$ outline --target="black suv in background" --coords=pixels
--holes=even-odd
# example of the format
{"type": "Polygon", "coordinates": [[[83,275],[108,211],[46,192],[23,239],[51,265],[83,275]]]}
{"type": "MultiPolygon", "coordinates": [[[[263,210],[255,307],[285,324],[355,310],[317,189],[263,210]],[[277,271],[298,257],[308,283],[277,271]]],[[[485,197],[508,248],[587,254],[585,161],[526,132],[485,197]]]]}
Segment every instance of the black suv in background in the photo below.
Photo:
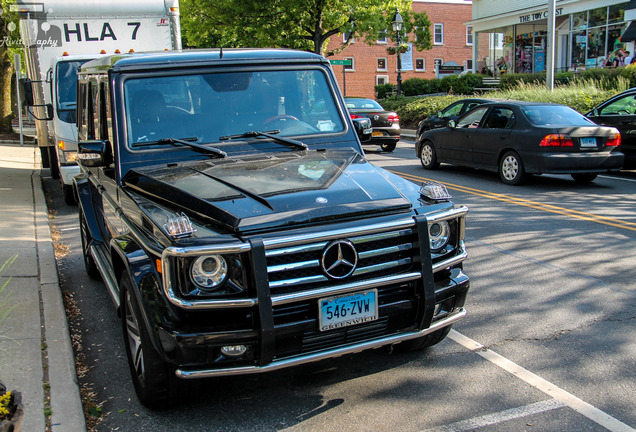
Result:
{"type": "Polygon", "coordinates": [[[328,61],[314,54],[284,50],[209,50],[106,56],[83,65],[79,74],[78,95],[79,160],[83,174],[75,178],[84,260],[89,275],[103,279],[120,315],[130,371],[139,399],[152,408],[180,401],[191,379],[264,372],[387,345],[418,350],[442,341],[454,323],[463,317],[469,279],[463,272],[465,206],[454,206],[443,186],[435,184],[416,185],[367,162],[358,139],[370,125],[365,118],[360,129],[354,127],[328,61]]]}

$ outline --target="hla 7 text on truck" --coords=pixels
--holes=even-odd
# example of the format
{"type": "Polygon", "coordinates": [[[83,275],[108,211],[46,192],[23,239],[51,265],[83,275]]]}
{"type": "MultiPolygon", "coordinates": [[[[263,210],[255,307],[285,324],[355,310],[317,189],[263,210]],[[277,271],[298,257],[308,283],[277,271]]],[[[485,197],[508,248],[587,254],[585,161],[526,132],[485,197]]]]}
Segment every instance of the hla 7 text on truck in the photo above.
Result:
{"type": "Polygon", "coordinates": [[[369,119],[350,119],[328,60],[316,54],[282,50],[213,50],[203,51],[124,55],[97,59],[83,65],[79,74],[78,99],[79,159],[83,174],[75,178],[84,257],[88,274],[103,279],[119,311],[132,378],[139,398],[148,406],[166,405],[195,378],[264,372],[382,346],[416,349],[434,345],[446,336],[452,324],[463,317],[469,279],[463,272],[465,207],[453,205],[441,184],[416,185],[367,162],[359,138],[371,136],[369,119]]]}

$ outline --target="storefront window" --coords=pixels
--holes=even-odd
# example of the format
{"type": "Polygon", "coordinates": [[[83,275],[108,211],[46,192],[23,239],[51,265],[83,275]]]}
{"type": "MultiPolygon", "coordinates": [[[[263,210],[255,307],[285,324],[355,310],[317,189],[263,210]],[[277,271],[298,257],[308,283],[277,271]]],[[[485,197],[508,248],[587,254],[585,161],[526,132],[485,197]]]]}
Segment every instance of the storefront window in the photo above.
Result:
{"type": "Polygon", "coordinates": [[[604,26],[599,28],[594,28],[589,30],[588,41],[587,60],[586,64],[588,68],[602,67],[607,54],[606,49],[606,31],[604,26]]]}
{"type": "Polygon", "coordinates": [[[607,7],[599,8],[589,11],[589,27],[593,27],[604,26],[607,24],[607,7]]]}
{"type": "Polygon", "coordinates": [[[571,61],[572,69],[576,70],[580,68],[584,68],[586,64],[585,60],[587,43],[587,33],[584,29],[584,31],[574,32],[571,33],[571,50],[572,56],[571,61]]]}
{"type": "Polygon", "coordinates": [[[621,25],[624,21],[624,12],[626,3],[614,5],[609,7],[609,17],[608,24],[621,23],[621,25]]]}
{"type": "Polygon", "coordinates": [[[587,27],[587,12],[582,12],[578,13],[575,13],[571,15],[572,19],[571,24],[571,30],[579,30],[586,29],[587,27]]]}

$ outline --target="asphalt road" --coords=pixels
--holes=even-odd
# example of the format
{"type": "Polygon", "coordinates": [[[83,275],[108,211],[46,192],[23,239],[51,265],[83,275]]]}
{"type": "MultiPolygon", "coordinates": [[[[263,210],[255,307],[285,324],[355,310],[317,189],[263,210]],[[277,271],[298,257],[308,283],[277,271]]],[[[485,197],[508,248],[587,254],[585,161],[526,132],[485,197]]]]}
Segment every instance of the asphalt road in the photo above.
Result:
{"type": "Polygon", "coordinates": [[[567,176],[536,176],[522,187],[504,186],[495,174],[443,165],[436,171],[424,171],[415,157],[412,143],[401,142],[395,152],[386,154],[369,147],[366,154],[371,161],[416,182],[429,179],[445,183],[456,201],[470,208],[467,226],[468,259],[464,267],[472,282],[466,306],[468,314],[442,343],[424,352],[400,354],[381,349],[261,375],[205,380],[181,406],[163,411],[151,411],[138,404],[128,372],[120,323],[103,283],[90,280],[83,269],[76,209],[65,205],[58,184],[48,177],[43,182],[55,215],[52,221],[69,253],[57,260],[63,290],[71,293],[80,311],[70,325],[79,338],[87,371],[79,380],[101,406],[101,418],[94,430],[103,431],[444,431],[633,431],[636,426],[636,265],[636,201],[634,172],[601,176],[591,185],[578,185],[567,176]]]}

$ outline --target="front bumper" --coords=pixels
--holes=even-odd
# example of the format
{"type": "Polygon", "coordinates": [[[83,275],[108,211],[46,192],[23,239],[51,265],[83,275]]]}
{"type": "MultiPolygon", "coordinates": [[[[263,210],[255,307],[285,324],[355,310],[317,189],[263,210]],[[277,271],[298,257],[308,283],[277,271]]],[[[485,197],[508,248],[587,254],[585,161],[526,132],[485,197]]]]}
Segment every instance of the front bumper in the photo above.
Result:
{"type": "MultiPolygon", "coordinates": [[[[194,378],[264,372],[402,342],[424,336],[455,322],[467,314],[463,308],[470,281],[461,269],[461,263],[466,257],[464,242],[464,219],[467,209],[461,207],[430,215],[368,225],[352,224],[350,228],[316,232],[312,235],[287,236],[246,243],[225,250],[232,253],[249,251],[253,259],[256,295],[238,299],[187,301],[178,296],[169,264],[172,259],[202,252],[196,248],[165,250],[163,258],[164,294],[182,318],[169,325],[159,324],[156,334],[167,361],[175,367],[177,375],[183,378],[194,378]],[[366,250],[361,256],[370,256],[374,261],[361,265],[359,274],[354,273],[350,281],[333,284],[326,280],[315,282],[318,276],[311,274],[299,275],[292,259],[296,254],[302,254],[305,265],[311,258],[306,255],[316,250],[316,244],[345,237],[366,250]],[[319,300],[336,295],[357,293],[377,288],[378,316],[374,321],[323,331],[319,330],[319,300]],[[455,220],[458,228],[456,244],[452,254],[429,260],[427,223],[442,219],[455,220]],[[396,247],[386,242],[404,245],[407,241],[412,247],[404,256],[397,252],[391,253],[388,262],[379,262],[372,246],[393,251],[396,247]],[[239,357],[227,357],[221,347],[246,346],[246,352],[239,357]],[[415,259],[420,251],[425,251],[423,260],[415,259]]],[[[218,246],[213,253],[221,252],[218,246]]]]}

